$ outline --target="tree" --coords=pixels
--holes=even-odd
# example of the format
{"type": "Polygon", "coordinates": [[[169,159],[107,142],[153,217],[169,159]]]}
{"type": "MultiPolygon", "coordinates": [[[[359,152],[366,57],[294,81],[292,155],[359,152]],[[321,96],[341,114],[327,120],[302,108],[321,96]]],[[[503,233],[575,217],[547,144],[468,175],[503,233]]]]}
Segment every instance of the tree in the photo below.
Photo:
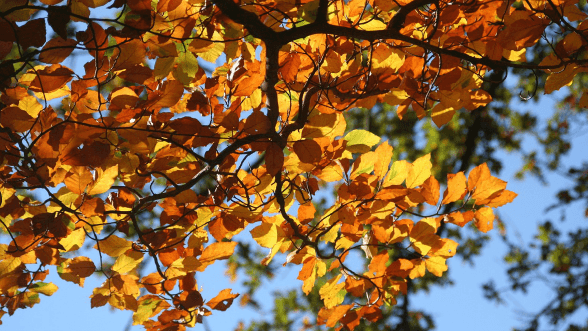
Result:
{"type": "MultiPolygon", "coordinates": [[[[261,246],[272,250],[260,263],[267,266],[278,252],[287,254],[287,263],[299,265],[303,292],[318,294],[322,304],[316,323],[353,329],[363,320],[383,321],[382,307],[394,305],[401,293],[407,294],[413,282],[445,274],[445,260],[456,254],[457,243],[445,235],[471,222],[483,233],[493,229],[494,208],[511,202],[517,194],[506,189],[506,182],[491,175],[487,163],[482,163],[465,175],[475,155],[471,145],[454,161],[440,145],[429,153],[401,160],[411,149],[393,153],[393,145],[367,130],[347,130],[348,114],[380,104],[395,107],[399,119],[430,117],[436,126],[458,131],[465,126],[455,114],[471,110],[474,128],[464,137],[472,144],[485,129],[486,108],[510,68],[525,70],[545,84],[545,94],[570,85],[586,68],[587,18],[576,1],[495,2],[491,1],[262,1],[256,2],[115,0],[43,1],[11,0],[0,4],[2,30],[7,32],[0,41],[2,104],[0,135],[3,143],[0,217],[7,243],[0,246],[0,314],[35,305],[41,294],[52,295],[58,287],[43,281],[53,264],[61,278],[82,285],[87,276],[101,272],[106,282],[92,294],[92,307],[106,305],[133,311],[133,321],[149,330],[183,329],[200,321],[213,310],[226,310],[238,295],[226,289],[213,298],[202,298],[194,277],[212,263],[245,251],[241,232],[247,232],[261,246]],[[63,62],[82,54],[89,60],[79,71],[63,62]],[[455,173],[445,176],[431,166],[450,161],[455,173]],[[543,58],[525,52],[536,45],[551,46],[543,58]],[[111,18],[96,18],[91,14],[110,3],[111,18]],[[336,198],[329,206],[317,200],[335,188],[336,198]],[[95,258],[73,255],[85,246],[93,247],[95,258]],[[203,61],[221,63],[209,71],[203,61]]],[[[574,102],[585,107],[588,99],[586,92],[574,102]]]]}

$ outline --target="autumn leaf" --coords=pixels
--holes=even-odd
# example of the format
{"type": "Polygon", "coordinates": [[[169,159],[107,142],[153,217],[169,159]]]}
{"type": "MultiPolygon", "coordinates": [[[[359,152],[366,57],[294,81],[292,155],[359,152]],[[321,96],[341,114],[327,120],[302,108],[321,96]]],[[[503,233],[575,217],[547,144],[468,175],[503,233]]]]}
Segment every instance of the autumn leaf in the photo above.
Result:
{"type": "Polygon", "coordinates": [[[347,145],[346,149],[353,153],[364,153],[368,151],[375,145],[380,141],[380,137],[368,131],[364,130],[353,130],[346,135],[344,139],[347,141],[347,145]]]}
{"type": "Polygon", "coordinates": [[[105,169],[107,170],[102,170],[102,168],[98,168],[96,171],[97,175],[95,179],[88,190],[88,194],[93,195],[104,193],[109,190],[114,183],[116,178],[118,175],[118,165],[116,165],[105,169]]]}
{"type": "Polygon", "coordinates": [[[133,325],[143,324],[145,322],[150,318],[156,315],[163,310],[170,307],[169,303],[156,296],[152,295],[142,297],[139,301],[137,311],[133,315],[133,325]]]}
{"type": "MultiPolygon", "coordinates": [[[[44,281],[54,264],[61,279],[83,286],[86,278],[95,274],[107,279],[91,293],[90,307],[109,306],[133,312],[133,323],[151,331],[188,329],[229,308],[238,296],[227,288],[206,303],[206,278],[199,275],[218,260],[226,260],[227,275],[233,277],[257,264],[255,278],[271,275],[271,261],[282,258],[296,270],[303,292],[318,303],[316,323],[302,320],[302,328],[326,327],[353,330],[365,322],[377,329],[386,314],[383,305],[395,305],[400,294],[409,295],[409,279],[446,273],[448,259],[456,254],[458,243],[443,236],[456,235],[472,220],[483,233],[493,228],[494,208],[512,202],[516,195],[482,163],[465,176],[462,171],[440,179],[435,175],[457,167],[465,169],[481,156],[475,144],[511,139],[509,131],[496,136],[492,101],[509,102],[495,92],[501,87],[496,69],[540,74],[536,85],[548,94],[569,86],[566,108],[577,108],[587,104],[585,91],[573,85],[584,72],[583,52],[587,16],[576,2],[475,2],[369,1],[268,1],[250,7],[232,1],[176,0],[39,0],[0,0],[0,89],[2,93],[0,124],[0,213],[6,238],[0,246],[0,301],[8,314],[37,304],[40,294],[52,295],[58,287],[44,281]],[[531,46],[549,49],[541,61],[532,60],[531,46]],[[458,143],[469,148],[463,152],[454,150],[458,143]],[[80,57],[80,66],[64,66],[80,57]],[[257,244],[264,253],[255,255],[257,244]]],[[[502,121],[520,129],[521,124],[502,113],[502,121]]],[[[252,303],[252,292],[241,303],[252,303]]],[[[568,131],[567,121],[557,130],[568,131]]]]}
{"type": "Polygon", "coordinates": [[[206,247],[201,255],[198,260],[202,265],[196,271],[204,271],[207,266],[213,263],[217,260],[227,259],[232,256],[237,242],[216,242],[206,247]]]}
{"type": "Polygon", "coordinates": [[[326,324],[327,327],[334,327],[339,320],[354,306],[352,305],[341,305],[331,308],[332,309],[323,308],[319,311],[318,316],[319,321],[323,324],[326,324]]]}
{"type": "Polygon", "coordinates": [[[206,302],[206,305],[212,308],[212,309],[224,311],[228,309],[232,304],[233,300],[239,296],[239,294],[232,294],[230,289],[224,289],[214,298],[206,302]]]}
{"type": "Polygon", "coordinates": [[[43,47],[39,56],[39,61],[51,64],[57,64],[63,61],[72,53],[75,48],[77,41],[70,39],[63,39],[62,37],[58,37],[48,41],[43,47]]]}
{"type": "Polygon", "coordinates": [[[345,283],[338,283],[341,278],[340,274],[325,283],[319,290],[319,294],[321,298],[325,304],[325,308],[329,309],[334,307],[342,303],[345,296],[344,293],[345,292],[341,293],[345,286],[345,283]]]}
{"type": "Polygon", "coordinates": [[[430,154],[428,154],[419,158],[413,162],[412,166],[408,172],[406,179],[406,186],[409,188],[413,188],[419,186],[425,182],[425,180],[429,178],[431,174],[431,169],[432,165],[430,159],[430,154]]]}
{"type": "Polygon", "coordinates": [[[120,274],[125,274],[130,272],[134,270],[143,260],[144,256],[142,252],[134,251],[129,251],[119,256],[112,267],[112,271],[116,272],[120,274]]]}
{"type": "Polygon", "coordinates": [[[40,282],[36,282],[29,287],[33,292],[44,294],[44,295],[49,296],[53,295],[57,290],[58,288],[55,284],[51,283],[40,282]]]}
{"type": "Polygon", "coordinates": [[[437,224],[435,218],[427,218],[423,219],[415,224],[410,233],[411,242],[416,251],[422,255],[426,255],[437,243],[441,239],[435,233],[437,228],[437,224]]]}
{"type": "Polygon", "coordinates": [[[438,181],[432,176],[425,181],[422,185],[421,193],[426,200],[427,203],[431,205],[435,205],[438,203],[440,195],[439,188],[440,190],[440,185],[438,181]]]}
{"type": "Polygon", "coordinates": [[[83,228],[80,228],[73,231],[66,237],[60,240],[61,245],[65,251],[72,251],[80,249],[82,247],[86,237],[86,234],[83,228]]]}
{"type": "Polygon", "coordinates": [[[93,274],[96,269],[94,264],[89,258],[85,257],[76,257],[69,262],[68,268],[73,275],[84,278],[88,277],[93,274]]]}
{"type": "Polygon", "coordinates": [[[30,89],[36,92],[50,93],[57,90],[61,88],[68,82],[71,80],[74,73],[72,70],[59,64],[53,64],[52,66],[41,69],[36,71],[33,81],[30,84],[30,89]]]}
{"type": "Polygon", "coordinates": [[[267,167],[268,173],[272,175],[276,175],[282,168],[284,163],[284,155],[282,149],[276,144],[270,144],[266,152],[266,159],[265,159],[267,167]]]}
{"type": "Polygon", "coordinates": [[[298,141],[294,143],[293,147],[294,151],[298,156],[301,161],[305,163],[314,163],[319,161],[321,157],[322,153],[321,147],[316,141],[312,140],[301,140],[303,141],[298,141]]]}
{"type": "Polygon", "coordinates": [[[483,207],[483,208],[477,210],[475,213],[474,217],[476,221],[476,227],[481,231],[485,233],[492,229],[494,220],[495,217],[491,208],[487,207],[483,207]]]}
{"type": "Polygon", "coordinates": [[[112,257],[117,257],[131,249],[133,245],[133,243],[125,239],[119,237],[115,235],[111,235],[104,240],[99,242],[95,247],[95,248],[108,255],[112,257]]]}
{"type": "Polygon", "coordinates": [[[456,201],[462,199],[466,191],[466,180],[465,176],[463,172],[460,172],[456,174],[447,174],[447,188],[444,193],[443,196],[442,204],[448,204],[456,201]]]}

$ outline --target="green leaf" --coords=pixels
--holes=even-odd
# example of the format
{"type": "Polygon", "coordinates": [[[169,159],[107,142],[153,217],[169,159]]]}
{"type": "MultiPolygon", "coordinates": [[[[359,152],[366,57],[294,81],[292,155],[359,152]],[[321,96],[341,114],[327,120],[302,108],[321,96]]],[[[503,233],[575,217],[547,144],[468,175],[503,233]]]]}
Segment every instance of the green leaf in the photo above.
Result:
{"type": "Polygon", "coordinates": [[[353,130],[346,135],[344,139],[347,141],[347,150],[353,153],[366,153],[375,145],[382,139],[374,134],[366,130],[353,130]]]}
{"type": "Polygon", "coordinates": [[[179,52],[178,56],[175,62],[177,66],[174,71],[174,77],[184,85],[188,86],[194,78],[198,70],[198,64],[196,56],[190,52],[179,52]]]}
{"type": "Polygon", "coordinates": [[[28,288],[31,290],[37,293],[39,293],[43,294],[47,296],[50,296],[57,291],[58,287],[54,284],[52,283],[38,282],[33,284],[28,288]]]}

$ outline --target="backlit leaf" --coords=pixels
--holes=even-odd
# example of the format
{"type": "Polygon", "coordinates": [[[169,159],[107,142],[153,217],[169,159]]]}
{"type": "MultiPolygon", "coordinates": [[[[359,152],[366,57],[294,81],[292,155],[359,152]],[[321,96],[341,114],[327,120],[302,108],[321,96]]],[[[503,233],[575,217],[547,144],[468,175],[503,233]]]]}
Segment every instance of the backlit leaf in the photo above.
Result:
{"type": "Polygon", "coordinates": [[[431,170],[432,164],[430,160],[431,156],[428,154],[419,158],[413,162],[412,166],[408,172],[406,179],[406,186],[409,188],[413,188],[419,186],[425,182],[431,175],[431,170]]]}
{"type": "Polygon", "coordinates": [[[112,267],[112,271],[121,274],[125,274],[129,273],[135,269],[143,260],[144,256],[142,252],[134,251],[129,251],[124,254],[119,256],[112,267]]]}

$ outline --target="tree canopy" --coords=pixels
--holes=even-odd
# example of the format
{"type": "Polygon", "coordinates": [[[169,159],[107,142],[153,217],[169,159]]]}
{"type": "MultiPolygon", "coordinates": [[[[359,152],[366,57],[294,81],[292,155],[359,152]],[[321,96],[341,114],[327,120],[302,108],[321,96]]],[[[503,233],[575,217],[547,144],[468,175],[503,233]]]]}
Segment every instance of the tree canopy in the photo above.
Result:
{"type": "MultiPolygon", "coordinates": [[[[517,148],[516,132],[503,130],[495,117],[508,118],[511,126],[526,132],[533,129],[532,115],[510,114],[503,83],[509,73],[521,78],[522,98],[530,99],[569,87],[568,108],[588,107],[586,84],[588,31],[584,2],[560,0],[497,1],[394,0],[306,1],[158,0],[8,0],[0,3],[0,140],[2,147],[0,170],[0,316],[40,303],[39,294],[54,295],[58,286],[43,281],[52,269],[63,279],[83,286],[85,277],[100,273],[106,281],[91,296],[91,307],[107,305],[132,312],[133,321],[149,330],[182,330],[230,307],[239,294],[228,288],[211,298],[202,297],[195,276],[217,261],[229,259],[229,273],[254,264],[242,264],[238,257],[250,257],[252,242],[271,252],[254,263],[269,268],[278,253],[286,255],[284,264],[297,265],[303,293],[318,298],[316,324],[353,330],[363,321],[384,322],[399,297],[406,297],[418,281],[422,286],[447,273],[446,261],[460,249],[465,258],[476,252],[476,240],[458,248],[459,228],[473,224],[481,234],[494,229],[495,208],[511,202],[517,196],[494,174],[501,169],[492,154],[491,140],[506,148],[517,148]],[[424,149],[416,147],[412,130],[425,130],[430,139],[424,149]]],[[[566,128],[562,121],[555,123],[544,143],[552,158],[546,167],[557,168],[560,155],[570,148],[560,134],[566,128]]],[[[566,265],[561,250],[582,254],[584,245],[566,249],[556,245],[550,257],[562,273],[581,264],[582,256],[566,265]]],[[[568,203],[585,198],[584,170],[574,169],[578,186],[557,198],[568,203]]],[[[527,170],[541,176],[532,153],[527,170]]],[[[489,297],[500,297],[488,285],[489,297]]],[[[546,227],[544,237],[554,235],[546,227]]]]}

